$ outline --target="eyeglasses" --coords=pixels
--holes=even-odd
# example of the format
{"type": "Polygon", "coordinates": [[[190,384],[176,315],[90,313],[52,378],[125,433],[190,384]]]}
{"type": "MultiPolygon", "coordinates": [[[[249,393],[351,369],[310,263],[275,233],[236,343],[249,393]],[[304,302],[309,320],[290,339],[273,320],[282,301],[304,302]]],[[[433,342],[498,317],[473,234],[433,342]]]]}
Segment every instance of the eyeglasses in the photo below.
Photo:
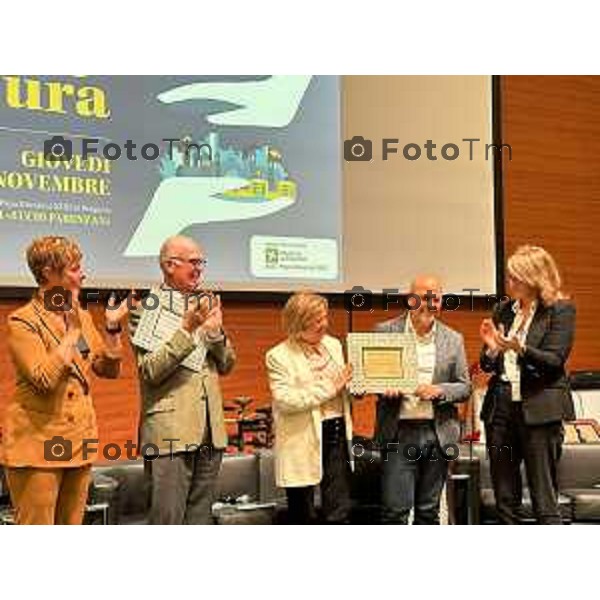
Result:
{"type": "Polygon", "coordinates": [[[179,257],[169,257],[168,260],[177,261],[175,262],[185,263],[189,264],[194,267],[206,267],[207,263],[207,259],[203,258],[198,258],[186,259],[179,257]]]}

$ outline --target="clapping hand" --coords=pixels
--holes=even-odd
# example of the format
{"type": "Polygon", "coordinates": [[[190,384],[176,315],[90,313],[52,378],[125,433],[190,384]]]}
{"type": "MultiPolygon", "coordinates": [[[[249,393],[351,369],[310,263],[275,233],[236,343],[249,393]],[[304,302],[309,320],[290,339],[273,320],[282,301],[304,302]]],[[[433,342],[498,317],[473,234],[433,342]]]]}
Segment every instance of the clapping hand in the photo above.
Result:
{"type": "Polygon", "coordinates": [[[202,330],[211,335],[218,335],[222,329],[223,319],[220,296],[219,295],[211,296],[202,298],[199,309],[201,314],[202,323],[201,326],[202,330]]]}
{"type": "Polygon", "coordinates": [[[498,344],[499,350],[504,352],[508,350],[512,350],[517,353],[521,353],[523,349],[522,345],[518,338],[515,335],[505,336],[502,331],[498,338],[498,344]]]}
{"type": "Polygon", "coordinates": [[[204,314],[201,310],[198,301],[194,298],[189,298],[182,318],[182,328],[186,331],[191,334],[195,331],[202,325],[204,318],[204,314]]]}
{"type": "Polygon", "coordinates": [[[503,325],[500,325],[498,329],[491,318],[487,318],[482,321],[480,328],[480,336],[485,345],[493,352],[496,352],[500,350],[500,338],[503,333],[503,325]]]}
{"type": "Polygon", "coordinates": [[[80,315],[80,306],[77,298],[73,297],[71,301],[71,306],[64,314],[65,334],[60,344],[56,350],[63,360],[65,364],[71,363],[75,354],[77,344],[81,336],[82,326],[80,315]]]}
{"type": "Polygon", "coordinates": [[[105,312],[106,324],[107,329],[111,330],[115,330],[119,329],[119,324],[123,318],[127,316],[131,307],[135,309],[139,306],[141,300],[137,298],[134,290],[130,290],[132,291],[118,304],[115,294],[111,294],[108,300],[108,306],[105,312]]]}
{"type": "Polygon", "coordinates": [[[199,328],[209,335],[217,335],[221,330],[223,321],[221,303],[219,294],[215,296],[204,294],[199,298],[193,297],[189,298],[183,317],[182,327],[191,334],[199,328]]]}
{"type": "Polygon", "coordinates": [[[78,298],[73,297],[71,301],[71,307],[65,314],[66,335],[69,343],[73,345],[77,343],[80,337],[82,325],[79,312],[80,308],[78,298]]]}

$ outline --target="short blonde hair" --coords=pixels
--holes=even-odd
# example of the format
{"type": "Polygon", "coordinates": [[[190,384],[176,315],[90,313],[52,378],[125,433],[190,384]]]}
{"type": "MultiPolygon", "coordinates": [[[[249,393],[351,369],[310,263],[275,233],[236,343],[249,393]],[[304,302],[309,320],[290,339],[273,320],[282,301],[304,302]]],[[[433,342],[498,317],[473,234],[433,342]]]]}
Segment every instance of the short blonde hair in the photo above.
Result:
{"type": "Polygon", "coordinates": [[[309,292],[299,292],[292,295],[287,301],[282,313],[283,326],[286,333],[291,339],[296,339],[301,332],[305,330],[308,325],[317,313],[319,309],[328,309],[328,302],[326,298],[320,295],[309,292]]]}
{"type": "Polygon", "coordinates": [[[82,253],[78,244],[72,239],[60,236],[45,236],[34,239],[28,247],[26,251],[26,257],[29,268],[35,279],[38,284],[43,284],[45,281],[43,270],[47,267],[58,273],[62,273],[66,267],[80,261],[82,257],[82,253]]]}
{"type": "Polygon", "coordinates": [[[518,281],[524,283],[537,291],[538,296],[546,306],[550,306],[560,299],[565,297],[561,290],[561,278],[554,260],[550,254],[542,247],[529,245],[522,245],[508,258],[508,275],[518,281]]]}

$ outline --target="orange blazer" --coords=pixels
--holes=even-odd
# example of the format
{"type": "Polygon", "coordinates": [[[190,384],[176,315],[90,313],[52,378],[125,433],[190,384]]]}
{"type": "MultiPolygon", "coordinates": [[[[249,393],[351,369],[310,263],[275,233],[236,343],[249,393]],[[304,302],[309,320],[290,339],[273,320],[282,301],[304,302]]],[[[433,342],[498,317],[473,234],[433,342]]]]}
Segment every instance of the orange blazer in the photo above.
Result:
{"type": "Polygon", "coordinates": [[[79,309],[84,343],[76,351],[76,356],[69,365],[55,352],[65,332],[53,313],[46,309],[41,298],[36,295],[28,304],[8,316],[8,347],[16,372],[16,391],[6,410],[3,431],[3,463],[10,467],[74,467],[93,462],[98,454],[97,443],[89,446],[95,450],[86,458],[82,457],[83,439],[98,437],[94,406],[89,392],[91,371],[100,377],[117,378],[120,371],[121,355],[110,355],[87,310],[79,309]],[[57,436],[65,439],[64,452],[50,441],[57,436]],[[48,450],[53,447],[54,458],[48,450]]]}

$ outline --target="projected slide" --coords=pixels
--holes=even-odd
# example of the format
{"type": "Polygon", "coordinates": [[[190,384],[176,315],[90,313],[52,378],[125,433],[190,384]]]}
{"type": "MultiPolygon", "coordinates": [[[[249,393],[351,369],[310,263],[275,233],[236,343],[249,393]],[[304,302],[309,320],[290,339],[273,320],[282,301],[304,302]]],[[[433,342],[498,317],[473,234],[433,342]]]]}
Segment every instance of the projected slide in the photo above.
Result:
{"type": "Polygon", "coordinates": [[[32,285],[22,254],[31,237],[52,233],[73,236],[82,243],[92,286],[148,285],[157,278],[157,252],[165,238],[181,232],[200,241],[208,257],[207,279],[231,287],[257,289],[279,283],[340,282],[341,212],[339,82],[337,77],[285,76],[86,76],[0,76],[0,234],[4,243],[0,261],[1,285],[32,285]]]}

